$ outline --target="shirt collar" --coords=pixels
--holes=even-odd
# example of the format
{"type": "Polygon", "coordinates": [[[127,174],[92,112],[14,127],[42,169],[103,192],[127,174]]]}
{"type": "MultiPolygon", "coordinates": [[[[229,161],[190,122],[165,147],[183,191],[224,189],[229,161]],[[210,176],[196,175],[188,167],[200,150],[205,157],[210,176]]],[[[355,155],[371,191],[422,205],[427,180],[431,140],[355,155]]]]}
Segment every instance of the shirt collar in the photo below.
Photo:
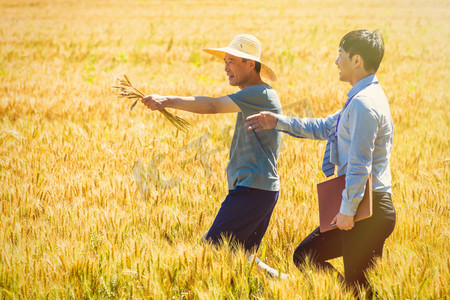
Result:
{"type": "Polygon", "coordinates": [[[364,78],[357,82],[347,94],[348,98],[354,97],[355,95],[373,82],[379,81],[378,80],[375,74],[373,74],[364,78]]]}

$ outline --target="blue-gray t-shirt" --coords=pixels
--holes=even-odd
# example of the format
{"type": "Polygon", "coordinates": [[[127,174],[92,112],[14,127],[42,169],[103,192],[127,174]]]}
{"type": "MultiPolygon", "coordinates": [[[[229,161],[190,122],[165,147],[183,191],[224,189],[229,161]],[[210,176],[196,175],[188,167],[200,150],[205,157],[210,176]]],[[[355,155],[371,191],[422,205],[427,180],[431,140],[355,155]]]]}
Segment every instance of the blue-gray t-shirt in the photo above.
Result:
{"type": "Polygon", "coordinates": [[[245,125],[245,118],[261,111],[270,111],[279,114],[283,113],[277,93],[273,88],[266,84],[260,84],[247,87],[234,94],[227,95],[240,107],[241,111],[238,113],[233,137],[230,149],[230,160],[227,167],[227,177],[229,190],[233,190],[237,186],[241,186],[270,191],[279,191],[280,185],[277,170],[277,161],[281,139],[281,133],[275,129],[265,130],[257,133],[253,130],[249,130],[245,125]]]}

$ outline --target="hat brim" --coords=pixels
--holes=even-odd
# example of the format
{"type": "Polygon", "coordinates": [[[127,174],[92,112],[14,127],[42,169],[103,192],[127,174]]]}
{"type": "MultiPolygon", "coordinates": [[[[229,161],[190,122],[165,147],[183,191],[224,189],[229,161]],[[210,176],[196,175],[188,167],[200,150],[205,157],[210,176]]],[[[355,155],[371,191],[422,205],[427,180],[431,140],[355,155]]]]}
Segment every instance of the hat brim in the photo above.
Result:
{"type": "Polygon", "coordinates": [[[209,48],[203,49],[203,51],[212,55],[222,60],[224,59],[227,53],[235,56],[256,61],[260,63],[261,65],[261,73],[260,71],[261,76],[267,78],[272,81],[277,81],[277,77],[275,73],[269,66],[264,63],[258,58],[257,57],[247,53],[243,52],[240,51],[230,47],[226,47],[222,48],[209,48]]]}

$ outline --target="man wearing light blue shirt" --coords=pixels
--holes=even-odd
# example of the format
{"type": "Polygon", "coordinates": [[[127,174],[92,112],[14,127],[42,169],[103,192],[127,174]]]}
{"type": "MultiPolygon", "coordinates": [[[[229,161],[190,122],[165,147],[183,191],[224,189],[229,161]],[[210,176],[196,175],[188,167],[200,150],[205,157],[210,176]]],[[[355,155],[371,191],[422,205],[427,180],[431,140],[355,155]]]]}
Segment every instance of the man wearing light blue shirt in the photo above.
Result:
{"type": "Polygon", "coordinates": [[[385,239],[392,233],[395,225],[396,214],[391,200],[391,177],[389,160],[392,147],[394,129],[387,99],[375,74],[384,55],[384,44],[382,36],[378,31],[356,30],[345,35],[340,42],[339,56],[335,62],[340,71],[340,80],[351,83],[352,88],[348,93],[344,108],[325,118],[301,118],[289,117],[268,112],[263,112],[246,118],[248,129],[258,132],[265,129],[275,128],[295,137],[322,140],[329,140],[328,164],[332,165],[330,175],[334,174],[334,165],[337,166],[337,175],[346,175],[340,210],[331,223],[339,229],[321,233],[319,227],[301,242],[294,254],[294,261],[300,268],[308,259],[315,265],[328,269],[335,269],[326,261],[343,255],[345,272],[345,281],[355,291],[358,284],[370,289],[364,273],[373,263],[374,259],[381,256],[385,239]],[[363,197],[367,180],[371,173],[373,181],[373,217],[354,223],[354,216],[363,197]]]}

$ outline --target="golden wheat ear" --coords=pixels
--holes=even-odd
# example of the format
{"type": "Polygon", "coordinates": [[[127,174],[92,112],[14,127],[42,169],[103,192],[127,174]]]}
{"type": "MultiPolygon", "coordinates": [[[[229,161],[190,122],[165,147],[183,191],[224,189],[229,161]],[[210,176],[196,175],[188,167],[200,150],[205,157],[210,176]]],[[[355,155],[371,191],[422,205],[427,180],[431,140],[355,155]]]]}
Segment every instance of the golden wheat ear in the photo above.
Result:
{"type": "MultiPolygon", "coordinates": [[[[118,90],[117,98],[138,99],[131,105],[130,109],[131,111],[137,105],[138,101],[145,97],[145,94],[133,86],[130,81],[128,77],[124,73],[123,78],[116,78],[116,84],[111,87],[118,90]]],[[[189,130],[188,128],[192,125],[180,117],[176,116],[169,112],[165,109],[158,111],[161,113],[179,130],[187,134],[189,130]]]]}

